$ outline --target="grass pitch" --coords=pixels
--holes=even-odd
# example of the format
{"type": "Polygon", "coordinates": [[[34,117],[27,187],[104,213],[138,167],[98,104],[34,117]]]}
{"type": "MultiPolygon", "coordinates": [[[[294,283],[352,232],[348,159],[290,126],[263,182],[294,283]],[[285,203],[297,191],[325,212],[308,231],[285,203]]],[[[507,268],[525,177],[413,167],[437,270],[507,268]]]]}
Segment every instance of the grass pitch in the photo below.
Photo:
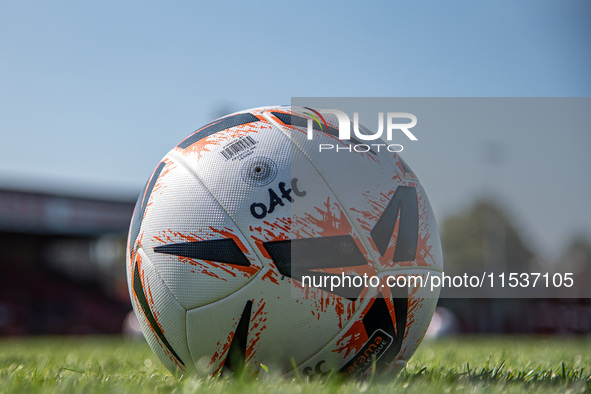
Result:
{"type": "Polygon", "coordinates": [[[511,392],[539,391],[546,392],[591,392],[591,339],[560,337],[546,338],[477,336],[424,341],[404,372],[393,378],[376,378],[366,381],[343,381],[337,378],[307,382],[301,379],[285,380],[263,370],[257,380],[247,381],[186,378],[178,379],[167,372],[144,342],[133,342],[118,338],[46,338],[0,339],[0,393],[23,392],[169,392],[180,393],[197,391],[219,393],[256,392],[313,393],[324,392],[328,393],[437,392],[497,392],[501,390],[511,392]]]}

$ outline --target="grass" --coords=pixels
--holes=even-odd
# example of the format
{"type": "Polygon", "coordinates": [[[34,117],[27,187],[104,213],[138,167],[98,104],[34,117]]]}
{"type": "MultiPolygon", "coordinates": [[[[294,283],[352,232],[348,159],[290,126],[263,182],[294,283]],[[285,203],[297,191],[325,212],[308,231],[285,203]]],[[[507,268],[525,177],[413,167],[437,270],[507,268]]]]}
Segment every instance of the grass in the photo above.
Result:
{"type": "Polygon", "coordinates": [[[306,382],[298,379],[287,380],[263,371],[257,380],[251,382],[224,379],[217,381],[213,379],[175,378],[162,366],[145,343],[116,338],[38,338],[0,339],[0,393],[21,392],[170,392],[179,393],[199,391],[216,393],[255,392],[311,393],[406,392],[497,392],[501,390],[509,392],[591,392],[591,339],[562,337],[484,337],[463,337],[424,341],[404,371],[395,378],[376,378],[370,381],[342,381],[337,378],[321,381],[306,382]]]}

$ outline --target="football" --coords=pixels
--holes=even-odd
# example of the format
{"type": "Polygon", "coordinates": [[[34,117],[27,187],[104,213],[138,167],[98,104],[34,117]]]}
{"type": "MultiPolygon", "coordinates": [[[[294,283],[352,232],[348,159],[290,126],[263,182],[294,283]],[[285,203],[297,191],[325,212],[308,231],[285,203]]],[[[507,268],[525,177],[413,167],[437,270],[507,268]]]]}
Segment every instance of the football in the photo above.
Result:
{"type": "Polygon", "coordinates": [[[399,155],[378,144],[365,145],[354,139],[339,141],[337,120],[323,116],[313,109],[276,106],[252,109],[228,115],[203,126],[170,150],[156,167],[137,201],[129,232],[127,250],[127,276],[132,305],[146,339],[158,358],[174,373],[213,375],[224,373],[256,375],[267,369],[283,375],[321,376],[333,372],[360,379],[372,373],[394,373],[404,367],[420,343],[433,315],[439,293],[424,286],[407,286],[407,277],[427,279],[429,275],[441,275],[443,265],[440,238],[432,209],[419,180],[399,155]]]}

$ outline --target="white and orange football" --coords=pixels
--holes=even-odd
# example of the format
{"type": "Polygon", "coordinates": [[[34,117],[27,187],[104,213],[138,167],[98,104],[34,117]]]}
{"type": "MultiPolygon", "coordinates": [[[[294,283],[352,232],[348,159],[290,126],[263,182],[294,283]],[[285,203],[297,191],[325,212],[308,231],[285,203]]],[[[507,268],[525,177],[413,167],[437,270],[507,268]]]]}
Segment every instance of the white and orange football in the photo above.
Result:
{"type": "Polygon", "coordinates": [[[444,266],[436,222],[426,195],[418,179],[398,154],[373,148],[358,153],[346,147],[355,141],[339,141],[337,126],[328,117],[320,122],[311,110],[286,106],[250,109],[215,120],[187,137],[168,153],[154,170],[137,202],[130,229],[127,253],[127,276],[133,307],[150,347],[171,371],[214,375],[224,371],[257,375],[262,365],[288,376],[297,372],[310,377],[336,371],[355,378],[371,374],[373,364],[379,373],[395,372],[404,367],[425,335],[439,296],[424,287],[395,287],[387,278],[440,275],[444,266]],[[331,144],[343,148],[319,151],[319,144],[331,144]],[[313,124],[313,139],[308,138],[309,124],[313,124]]]}

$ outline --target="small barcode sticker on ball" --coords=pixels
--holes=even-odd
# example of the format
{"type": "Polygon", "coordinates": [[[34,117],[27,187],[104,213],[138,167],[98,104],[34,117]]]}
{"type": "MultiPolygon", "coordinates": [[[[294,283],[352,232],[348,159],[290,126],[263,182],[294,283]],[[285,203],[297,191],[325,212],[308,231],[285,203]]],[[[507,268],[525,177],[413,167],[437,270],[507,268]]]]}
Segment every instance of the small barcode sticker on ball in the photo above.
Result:
{"type": "Polygon", "coordinates": [[[254,148],[257,143],[251,136],[244,136],[226,146],[221,152],[225,159],[228,160],[233,159],[231,160],[241,159],[247,156],[252,152],[254,148]]]}

